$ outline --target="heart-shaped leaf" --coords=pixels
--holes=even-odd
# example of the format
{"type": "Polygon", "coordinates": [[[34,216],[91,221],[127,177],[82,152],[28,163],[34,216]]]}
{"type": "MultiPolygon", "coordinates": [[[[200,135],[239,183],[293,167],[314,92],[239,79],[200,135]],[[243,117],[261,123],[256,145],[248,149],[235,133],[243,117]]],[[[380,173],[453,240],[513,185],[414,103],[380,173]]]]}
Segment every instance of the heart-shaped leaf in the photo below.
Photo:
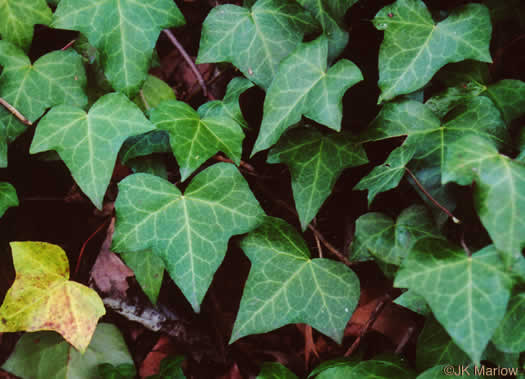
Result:
{"type": "Polygon", "coordinates": [[[17,275],[15,281],[9,290],[0,309],[0,331],[5,332],[51,330],[58,332],[79,351],[84,352],[88,346],[97,324],[98,319],[105,314],[105,309],[101,299],[95,291],[83,285],[69,280],[69,266],[66,254],[59,246],[41,242],[11,242],[15,270],[17,275]]]}
{"type": "Polygon", "coordinates": [[[64,105],[53,108],[39,123],[30,150],[32,154],[50,150],[55,150],[67,166],[78,185],[98,209],[102,209],[103,198],[111,178],[118,153],[124,141],[130,136],[147,132],[155,128],[146,118],[138,107],[122,94],[118,93],[111,93],[102,97],[93,105],[88,113],[79,108],[64,105]]]}
{"type": "Polygon", "coordinates": [[[117,221],[112,250],[119,252],[135,252],[150,249],[162,259],[171,277],[182,291],[196,312],[200,310],[200,304],[212,280],[213,276],[223,259],[231,236],[248,232],[259,224],[264,214],[245,181],[233,165],[220,162],[199,173],[191,182],[183,195],[176,187],[166,180],[147,174],[136,174],[129,176],[119,183],[119,194],[115,203],[117,221]]]}
{"type": "Polygon", "coordinates": [[[230,341],[231,343],[247,335],[267,332],[291,323],[305,323],[310,325],[339,343],[342,339],[345,327],[357,304],[360,292],[358,279],[354,272],[342,263],[323,258],[311,259],[306,243],[292,227],[283,220],[268,217],[262,225],[243,239],[241,247],[252,263],[250,272],[245,285],[241,302],[230,341]]]}

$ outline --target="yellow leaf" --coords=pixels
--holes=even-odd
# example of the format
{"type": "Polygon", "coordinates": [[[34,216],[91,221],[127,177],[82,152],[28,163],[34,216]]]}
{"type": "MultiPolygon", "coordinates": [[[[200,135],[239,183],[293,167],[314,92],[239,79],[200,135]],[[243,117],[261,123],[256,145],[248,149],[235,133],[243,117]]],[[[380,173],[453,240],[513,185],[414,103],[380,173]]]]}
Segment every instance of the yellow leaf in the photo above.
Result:
{"type": "Polygon", "coordinates": [[[95,330],[99,318],[106,313],[102,300],[95,291],[81,284],[69,280],[69,264],[66,254],[63,249],[56,245],[42,242],[11,242],[16,277],[13,285],[9,290],[0,309],[0,332],[6,332],[50,330],[58,332],[72,345],[81,352],[85,351],[95,330]]]}

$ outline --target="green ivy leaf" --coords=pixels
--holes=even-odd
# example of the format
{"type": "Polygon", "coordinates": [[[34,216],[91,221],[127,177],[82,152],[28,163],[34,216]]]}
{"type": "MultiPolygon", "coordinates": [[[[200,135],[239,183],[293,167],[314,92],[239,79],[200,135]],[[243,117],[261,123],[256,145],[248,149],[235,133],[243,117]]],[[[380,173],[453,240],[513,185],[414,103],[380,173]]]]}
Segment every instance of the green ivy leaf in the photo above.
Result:
{"type": "Polygon", "coordinates": [[[298,214],[303,232],[315,216],[326,199],[330,194],[339,176],[345,168],[362,165],[368,162],[362,146],[357,144],[351,137],[342,133],[336,134],[324,134],[313,128],[302,128],[290,130],[269,153],[267,163],[285,163],[291,171],[293,193],[298,214]]]}
{"type": "Polygon", "coordinates": [[[229,83],[223,100],[208,101],[198,108],[198,112],[202,118],[207,118],[223,116],[228,117],[236,121],[241,127],[245,128],[249,127],[242,114],[239,103],[239,98],[241,94],[253,86],[253,83],[244,78],[237,77],[232,79],[229,83]]]}
{"type": "Polygon", "coordinates": [[[508,80],[502,80],[487,87],[486,94],[496,105],[500,110],[507,123],[509,123],[513,120],[525,114],[525,82],[507,79],[508,80]]]}
{"type": "Polygon", "coordinates": [[[500,154],[492,142],[479,136],[472,135],[464,137],[449,145],[443,178],[443,182],[453,181],[462,185],[469,185],[474,180],[477,184],[474,189],[475,207],[480,218],[497,248],[502,251],[505,262],[508,267],[521,256],[521,251],[525,244],[525,220],[522,216],[525,211],[525,165],[500,154]]]}
{"type": "Polygon", "coordinates": [[[367,249],[375,258],[387,263],[399,266],[409,253],[411,249],[417,241],[426,238],[441,238],[427,210],[424,206],[414,205],[402,211],[395,222],[388,216],[382,213],[373,212],[362,215],[356,221],[354,240],[357,246],[362,246],[367,249]]]}
{"type": "MultiPolygon", "coordinates": [[[[437,365],[445,364],[452,365],[467,365],[470,361],[469,356],[456,345],[442,325],[431,316],[426,318],[424,326],[418,338],[416,346],[416,368],[421,371],[437,365]]],[[[408,290],[413,292],[415,290],[408,290]]]]}
{"type": "Polygon", "coordinates": [[[327,66],[328,42],[326,37],[322,36],[313,41],[301,44],[292,54],[282,61],[274,80],[269,88],[265,99],[263,119],[259,135],[253,149],[252,155],[275,144],[281,135],[292,125],[300,121],[302,115],[339,132],[341,128],[342,114],[342,97],[346,90],[363,79],[361,72],[355,64],[345,59],[339,60],[336,64],[329,68],[327,66]]]}
{"type": "Polygon", "coordinates": [[[150,155],[156,153],[167,153],[171,152],[170,139],[169,135],[166,131],[160,130],[155,130],[150,132],[130,137],[125,141],[120,151],[120,158],[123,164],[126,164],[133,159],[150,155]]]}
{"type": "Polygon", "coordinates": [[[93,105],[88,113],[79,108],[65,105],[53,108],[39,123],[30,149],[31,154],[51,150],[55,150],[67,166],[78,185],[98,209],[102,209],[103,198],[111,178],[118,153],[125,139],[132,135],[144,133],[154,129],[153,125],[147,120],[138,107],[122,94],[118,93],[111,93],[102,97],[93,105]]]}
{"type": "Polygon", "coordinates": [[[109,363],[104,363],[98,366],[98,371],[101,379],[134,379],[136,376],[136,369],[134,365],[135,364],[127,363],[120,364],[116,366],[109,363]]]}
{"type": "Polygon", "coordinates": [[[439,69],[448,63],[471,59],[487,62],[491,62],[489,47],[492,31],[489,12],[486,7],[478,4],[469,4],[451,12],[448,18],[436,24],[422,0],[397,0],[394,4],[388,5],[378,12],[373,21],[377,29],[385,31],[384,40],[380,47],[379,60],[379,86],[382,92],[378,102],[389,100],[399,95],[413,92],[423,87],[439,69]]]}
{"type": "Polygon", "coordinates": [[[18,206],[19,202],[17,194],[15,189],[10,183],[4,182],[0,182],[0,218],[4,215],[8,208],[18,206]]]}
{"type": "Polygon", "coordinates": [[[523,316],[525,313],[525,293],[518,293],[511,297],[505,317],[496,330],[492,338],[492,341],[499,350],[510,353],[519,353],[525,351],[525,335],[523,331],[525,328],[525,320],[523,316]]]}
{"type": "Polygon", "coordinates": [[[43,379],[90,379],[99,377],[98,368],[99,364],[108,363],[113,365],[128,364],[133,365],[133,360],[129,352],[125,341],[117,328],[113,324],[100,323],[97,327],[88,348],[83,354],[79,352],[62,339],[58,334],[49,332],[26,333],[19,340],[14,351],[1,368],[22,378],[43,379]]]}
{"type": "Polygon", "coordinates": [[[403,145],[393,150],[387,159],[384,164],[374,167],[368,175],[361,179],[359,183],[353,188],[356,190],[368,190],[368,205],[370,206],[377,194],[396,188],[403,177],[405,173],[405,166],[412,158],[416,152],[416,146],[408,144],[408,146],[403,145]]]}
{"type": "Polygon", "coordinates": [[[424,316],[430,315],[431,311],[423,297],[412,290],[408,290],[395,299],[394,303],[413,311],[424,316]]]}
{"type": "Polygon", "coordinates": [[[208,159],[221,150],[238,165],[240,161],[242,152],[242,143],[244,136],[242,129],[233,119],[225,116],[214,116],[202,118],[190,105],[180,101],[173,100],[164,102],[151,112],[151,120],[158,129],[168,132],[172,149],[180,168],[181,180],[185,180],[208,159]]]}
{"type": "Polygon", "coordinates": [[[397,357],[393,359],[378,359],[356,362],[349,362],[344,365],[337,365],[326,369],[318,373],[314,378],[321,379],[352,379],[356,378],[373,379],[415,379],[416,375],[413,371],[407,368],[397,357]]]}
{"type": "Polygon", "coordinates": [[[456,140],[467,134],[476,134],[492,140],[500,146],[508,139],[505,123],[501,117],[500,113],[491,100],[485,97],[476,97],[468,100],[461,104],[448,114],[442,126],[438,117],[426,106],[418,102],[407,100],[409,101],[394,102],[385,104],[378,115],[363,136],[364,141],[375,141],[395,137],[408,136],[403,144],[404,148],[415,147],[414,159],[419,160],[421,164],[433,167],[438,161],[438,166],[443,170],[447,147],[456,140]]]}
{"type": "Polygon", "coordinates": [[[27,51],[31,44],[33,37],[33,29],[35,24],[49,25],[52,19],[52,12],[45,0],[27,0],[23,1],[17,0],[4,0],[0,2],[0,34],[2,38],[18,46],[27,51]]]}
{"type": "Polygon", "coordinates": [[[173,1],[169,0],[153,0],[142,2],[131,0],[110,0],[92,1],[88,3],[84,0],[61,0],[54,14],[54,20],[52,26],[60,29],[77,30],[86,35],[90,43],[98,49],[101,54],[104,71],[114,89],[124,93],[129,97],[134,96],[139,90],[147,77],[147,73],[150,67],[153,49],[162,29],[184,25],[184,18],[173,1]]]}
{"type": "Polygon", "coordinates": [[[404,262],[395,279],[394,286],[412,289],[424,297],[437,319],[445,328],[456,344],[469,355],[474,363],[479,364],[481,356],[499,322],[503,319],[510,295],[511,279],[505,272],[503,264],[496,249],[492,246],[483,249],[470,257],[443,240],[425,239],[416,244],[404,262]]]}
{"type": "Polygon", "coordinates": [[[297,379],[298,377],[291,371],[283,365],[277,362],[265,362],[262,367],[256,379],[297,379]]]}
{"type": "MultiPolygon", "coordinates": [[[[55,51],[45,55],[32,64],[22,50],[6,41],[0,41],[0,65],[3,69],[0,79],[0,96],[16,109],[32,123],[42,116],[46,109],[59,104],[68,104],[82,107],[87,104],[87,98],[84,92],[86,84],[86,77],[81,58],[75,51],[55,51]]],[[[17,119],[3,107],[0,106],[0,124],[1,134],[6,137],[0,140],[2,154],[0,161],[0,167],[7,167],[7,160],[4,152],[8,150],[6,144],[11,142],[26,130],[26,126],[17,119]]]]}
{"type": "Polygon", "coordinates": [[[162,259],[171,277],[182,291],[196,312],[200,310],[200,304],[212,280],[214,274],[224,257],[228,241],[231,236],[248,232],[260,223],[263,213],[247,184],[233,165],[219,162],[196,175],[186,190],[184,195],[174,186],[166,180],[147,174],[136,174],[129,176],[119,183],[119,194],[115,203],[117,221],[112,250],[119,252],[135,252],[150,249],[162,259]]]}
{"type": "Polygon", "coordinates": [[[152,108],[156,108],[162,101],[169,100],[175,100],[176,98],[174,91],[166,82],[152,75],[148,75],[139,93],[135,97],[133,101],[143,112],[148,112],[152,108]]]}
{"type": "Polygon", "coordinates": [[[149,379],[163,379],[167,378],[174,379],[186,379],[186,376],[185,376],[181,366],[185,359],[185,356],[177,356],[173,357],[169,356],[162,360],[158,374],[146,377],[149,379]]]}
{"type": "Polygon", "coordinates": [[[250,9],[230,4],[217,6],[211,10],[202,26],[202,32],[197,63],[230,62],[238,68],[249,79],[263,88],[268,88],[276,74],[278,66],[282,59],[289,55],[301,42],[304,34],[313,31],[317,26],[313,17],[294,1],[270,0],[258,0],[250,9]]]}
{"type": "Polygon", "coordinates": [[[320,24],[324,32],[328,39],[328,60],[332,61],[339,56],[346,46],[348,42],[348,33],[339,25],[342,25],[344,17],[348,9],[359,0],[298,0],[298,2],[310,12],[320,24]]]}
{"type": "Polygon", "coordinates": [[[69,280],[69,264],[66,254],[59,246],[41,242],[10,242],[16,274],[16,278],[12,286],[8,291],[0,309],[0,332],[53,330],[59,333],[80,352],[84,352],[88,345],[95,330],[99,318],[106,313],[101,299],[95,291],[83,285],[69,280]]]}
{"type": "Polygon", "coordinates": [[[248,335],[268,332],[291,323],[306,323],[341,344],[344,330],[357,304],[359,297],[359,281],[354,272],[340,262],[322,258],[311,259],[306,243],[291,225],[280,219],[268,217],[263,224],[242,240],[241,247],[250,260],[252,265],[242,296],[240,306],[231,336],[230,343],[248,335]]]}
{"type": "Polygon", "coordinates": [[[454,87],[450,87],[438,94],[433,96],[424,103],[428,107],[442,120],[448,112],[460,104],[466,99],[478,96],[488,88],[477,82],[467,82],[454,87]]]}
{"type": "Polygon", "coordinates": [[[144,251],[121,253],[120,256],[128,267],[131,268],[135,275],[137,281],[145,293],[153,304],[157,304],[158,297],[162,283],[165,266],[161,258],[154,254],[151,250],[144,251]]]}

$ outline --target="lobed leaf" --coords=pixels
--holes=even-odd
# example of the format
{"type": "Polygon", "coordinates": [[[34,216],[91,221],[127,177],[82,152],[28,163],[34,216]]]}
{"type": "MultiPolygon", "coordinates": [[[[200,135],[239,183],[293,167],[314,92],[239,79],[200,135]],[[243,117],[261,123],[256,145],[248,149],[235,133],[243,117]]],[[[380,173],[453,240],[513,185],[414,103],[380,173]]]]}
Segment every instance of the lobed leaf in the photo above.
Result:
{"type": "Polygon", "coordinates": [[[136,174],[129,176],[119,183],[119,194],[115,203],[117,221],[112,250],[118,252],[136,252],[146,250],[151,250],[162,259],[169,274],[182,291],[196,312],[200,310],[200,305],[216,271],[223,259],[231,236],[248,232],[259,224],[264,214],[245,181],[233,165],[220,162],[204,170],[194,177],[183,196],[179,190],[166,180],[147,174],[136,174]]]}
{"type": "Polygon", "coordinates": [[[312,128],[300,128],[289,131],[269,153],[267,163],[285,163],[289,168],[291,173],[293,194],[301,226],[304,231],[310,222],[315,216],[326,199],[330,194],[339,176],[345,168],[362,165],[368,162],[366,154],[361,145],[357,144],[350,136],[342,133],[336,134],[324,134],[312,128]]]}
{"type": "Polygon", "coordinates": [[[53,330],[59,333],[80,352],[84,352],[89,344],[96,327],[98,319],[105,314],[105,309],[101,299],[95,291],[83,285],[69,280],[69,266],[66,254],[59,246],[41,242],[11,242],[15,270],[17,275],[15,281],[9,290],[0,309],[0,331],[5,332],[53,330]]]}
{"type": "Polygon", "coordinates": [[[326,259],[311,259],[306,243],[292,227],[283,220],[274,218],[267,218],[264,223],[242,240],[241,247],[251,262],[251,269],[243,291],[240,306],[231,336],[230,343],[248,335],[267,332],[291,323],[307,323],[340,344],[343,337],[344,330],[357,304],[359,297],[359,280],[352,270],[341,263],[326,259]]]}
{"type": "Polygon", "coordinates": [[[423,87],[441,67],[449,63],[472,59],[484,62],[491,62],[489,47],[492,31],[489,11],[485,6],[477,4],[468,4],[451,12],[446,19],[436,24],[424,3],[420,0],[397,0],[396,2],[381,9],[374,18],[373,23],[377,29],[385,31],[379,54],[379,86],[381,90],[379,101],[389,100],[399,95],[411,93],[423,87]]]}
{"type": "Polygon", "coordinates": [[[122,94],[118,93],[111,93],[102,97],[93,105],[88,113],[79,108],[64,105],[53,108],[39,123],[29,151],[33,154],[50,150],[55,150],[67,166],[78,185],[98,209],[102,209],[103,198],[111,178],[118,153],[126,138],[153,130],[154,126],[146,119],[138,107],[122,94]]]}

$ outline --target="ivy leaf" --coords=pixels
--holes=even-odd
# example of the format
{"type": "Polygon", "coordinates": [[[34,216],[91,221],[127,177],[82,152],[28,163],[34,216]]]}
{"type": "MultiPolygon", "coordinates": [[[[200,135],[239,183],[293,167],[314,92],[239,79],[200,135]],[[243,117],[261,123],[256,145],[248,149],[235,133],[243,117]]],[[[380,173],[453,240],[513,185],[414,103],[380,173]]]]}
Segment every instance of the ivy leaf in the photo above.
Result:
{"type": "Polygon", "coordinates": [[[341,344],[344,330],[359,300],[359,281],[354,272],[340,262],[322,258],[311,259],[306,243],[291,225],[280,219],[268,217],[263,224],[242,240],[241,247],[250,260],[252,265],[244,290],[231,338],[230,343],[250,334],[264,333],[291,323],[306,323],[341,344]]]}
{"type": "Polygon", "coordinates": [[[425,239],[415,244],[399,271],[394,282],[394,286],[412,289],[424,297],[437,319],[444,327],[457,345],[468,354],[474,363],[479,364],[481,356],[497,326],[504,316],[509,298],[512,281],[505,272],[503,264],[496,249],[492,246],[483,249],[470,257],[443,240],[425,239]]]}
{"type": "Polygon", "coordinates": [[[129,176],[119,183],[119,194],[115,203],[117,221],[112,250],[119,252],[135,252],[150,249],[162,259],[171,277],[183,292],[195,311],[199,312],[200,304],[212,280],[214,274],[224,257],[230,236],[248,232],[260,223],[263,213],[247,184],[233,165],[219,162],[196,175],[182,196],[179,190],[166,180],[147,174],[136,174],[129,176]]]}
{"type": "Polygon", "coordinates": [[[525,114],[525,82],[507,79],[508,80],[502,80],[487,87],[486,94],[496,105],[501,111],[506,122],[509,123],[513,120],[525,114]]]}
{"type": "Polygon", "coordinates": [[[472,59],[484,62],[491,62],[489,47],[492,30],[489,11],[486,7],[478,4],[468,4],[451,12],[445,20],[435,24],[429,11],[421,0],[397,0],[394,4],[388,5],[378,12],[373,21],[376,28],[385,31],[379,54],[379,86],[382,92],[378,102],[389,100],[399,95],[413,92],[423,87],[441,67],[449,63],[472,59]]]}
{"type": "Polygon", "coordinates": [[[174,91],[166,82],[152,75],[148,75],[138,95],[136,95],[133,101],[142,111],[147,112],[152,108],[157,107],[162,101],[176,99],[174,91]]]}
{"type": "Polygon", "coordinates": [[[109,363],[104,363],[98,366],[98,372],[101,378],[102,379],[130,379],[136,377],[136,369],[134,364],[126,363],[115,366],[109,363]]]}
{"type": "Polygon", "coordinates": [[[9,183],[5,182],[0,182],[0,218],[4,215],[8,208],[18,206],[19,204],[18,196],[17,196],[15,188],[9,183]]]}
{"type": "Polygon", "coordinates": [[[448,114],[442,126],[437,116],[426,106],[418,102],[410,100],[385,104],[376,118],[362,137],[365,141],[372,141],[403,136],[407,137],[403,145],[405,149],[415,145],[416,151],[413,157],[421,164],[433,167],[438,161],[438,166],[443,170],[447,146],[463,136],[469,134],[476,134],[492,140],[499,145],[503,145],[507,137],[506,126],[498,110],[490,99],[483,97],[476,97],[468,100],[461,104],[448,114]]]}
{"type": "Polygon", "coordinates": [[[239,103],[239,98],[241,94],[253,86],[253,83],[244,78],[237,77],[230,81],[227,87],[226,93],[222,101],[219,100],[209,101],[199,107],[198,112],[202,118],[210,118],[216,116],[226,116],[236,121],[241,127],[245,128],[249,127],[242,114],[239,103]]]}
{"type": "Polygon", "coordinates": [[[171,152],[170,140],[169,135],[166,131],[160,130],[155,130],[150,132],[130,137],[125,141],[120,151],[120,160],[125,164],[134,159],[140,157],[148,156],[155,153],[166,153],[171,152]]]}
{"type": "Polygon", "coordinates": [[[403,145],[393,150],[387,159],[384,164],[374,167],[372,171],[359,182],[354,188],[356,190],[368,190],[368,205],[370,206],[377,194],[396,188],[403,177],[405,173],[405,166],[412,158],[416,151],[416,146],[408,144],[408,147],[403,145]]]}
{"type": "MultiPolygon", "coordinates": [[[[61,104],[69,104],[84,107],[87,103],[87,98],[84,92],[86,84],[86,77],[81,58],[75,51],[55,51],[45,55],[32,64],[22,50],[6,41],[0,41],[0,65],[3,69],[0,79],[0,96],[16,109],[31,122],[36,121],[44,112],[47,108],[61,104]]],[[[6,136],[0,140],[2,155],[0,162],[0,167],[7,167],[7,159],[4,153],[7,149],[6,144],[11,142],[26,130],[26,126],[17,119],[3,107],[0,107],[0,134],[6,136]]]]}
{"type": "Polygon", "coordinates": [[[45,0],[28,0],[24,1],[14,0],[5,0],[0,3],[0,34],[2,38],[20,47],[25,50],[29,50],[33,37],[33,29],[35,24],[49,25],[52,19],[52,12],[45,0]]]}
{"type": "Polygon", "coordinates": [[[17,275],[15,281],[9,290],[0,309],[0,331],[5,332],[51,330],[57,331],[70,343],[81,352],[85,351],[95,330],[98,319],[105,314],[105,309],[101,299],[95,291],[83,285],[69,280],[69,266],[66,254],[59,246],[41,242],[11,242],[15,270],[17,275]]]}
{"type": "Polygon", "coordinates": [[[151,250],[144,251],[121,253],[120,255],[127,266],[131,268],[135,275],[137,281],[152,303],[152,304],[156,304],[162,283],[165,266],[161,258],[155,255],[151,250]]]}
{"type": "Polygon", "coordinates": [[[525,350],[525,336],[523,332],[525,325],[525,319],[522,317],[525,312],[525,293],[518,293],[511,297],[505,317],[496,330],[492,338],[492,341],[499,350],[510,353],[519,353],[525,350]]]}
{"type": "Polygon", "coordinates": [[[365,247],[374,257],[386,263],[393,264],[399,266],[409,253],[412,247],[418,241],[425,238],[441,238],[426,208],[422,206],[414,205],[402,211],[395,222],[388,216],[382,213],[374,212],[364,214],[357,219],[355,225],[355,233],[354,240],[357,245],[365,247]]]}
{"type": "Polygon", "coordinates": [[[142,2],[131,0],[106,0],[85,2],[85,0],[61,0],[54,14],[54,20],[52,26],[60,29],[77,30],[86,35],[90,43],[98,49],[101,55],[104,72],[115,90],[125,93],[128,97],[132,97],[138,92],[146,78],[151,62],[153,49],[162,29],[184,25],[185,20],[183,16],[173,1],[169,0],[153,0],[142,2]]]}
{"type": "Polygon", "coordinates": [[[64,105],[53,108],[39,123],[30,149],[31,154],[51,150],[55,150],[67,166],[78,185],[98,209],[102,209],[103,198],[110,181],[118,152],[124,141],[129,136],[147,132],[154,129],[153,125],[146,119],[140,109],[122,94],[118,93],[111,93],[102,97],[93,105],[88,113],[79,108],[64,105]]]}
{"type": "Polygon", "coordinates": [[[297,379],[298,377],[291,371],[283,365],[277,362],[265,362],[262,367],[256,379],[297,379]]]}
{"type": "Polygon", "coordinates": [[[258,0],[250,9],[230,4],[222,5],[213,8],[208,15],[202,26],[202,32],[197,63],[230,62],[234,65],[249,79],[263,88],[268,88],[276,74],[278,66],[282,59],[289,55],[301,42],[304,34],[314,30],[317,25],[311,15],[295,2],[287,0],[258,0]]]}
{"type": "Polygon", "coordinates": [[[97,327],[89,345],[83,354],[74,349],[57,334],[49,332],[25,333],[19,340],[14,351],[1,368],[22,378],[43,379],[90,379],[99,377],[98,365],[108,363],[113,365],[128,364],[133,365],[133,360],[129,352],[125,341],[118,329],[113,324],[100,323],[97,327]]]}
{"type": "Polygon", "coordinates": [[[185,376],[181,366],[185,359],[184,356],[169,356],[164,358],[160,364],[159,373],[151,376],[148,376],[147,379],[162,379],[166,378],[175,379],[186,379],[186,376],[185,376]]]}
{"type": "Polygon", "coordinates": [[[242,142],[245,137],[241,127],[231,118],[224,116],[201,117],[192,107],[182,101],[170,100],[163,103],[151,111],[151,120],[158,129],[168,132],[172,149],[180,168],[181,180],[185,180],[208,159],[221,150],[238,165],[240,161],[242,152],[242,142]]]}
{"type": "Polygon", "coordinates": [[[393,359],[377,359],[355,362],[350,361],[345,364],[330,366],[316,375],[315,378],[320,379],[338,379],[353,378],[376,379],[415,379],[416,377],[415,373],[406,367],[397,357],[393,359]]]}
{"type": "Polygon", "coordinates": [[[315,216],[326,199],[330,194],[340,174],[345,168],[364,164],[368,162],[364,149],[346,134],[324,134],[312,128],[291,129],[270,152],[267,159],[267,163],[284,163],[289,167],[292,179],[292,186],[296,207],[303,232],[315,216]]]}
{"type": "Polygon", "coordinates": [[[431,311],[423,297],[412,290],[408,290],[395,299],[394,303],[413,311],[424,316],[430,315],[431,311]]]}
{"type": "Polygon", "coordinates": [[[461,185],[469,185],[474,180],[477,184],[474,189],[474,197],[476,210],[483,224],[497,248],[502,252],[506,264],[509,268],[515,260],[521,257],[521,251],[525,244],[525,220],[522,216],[525,211],[525,165],[498,153],[492,141],[473,135],[464,137],[449,145],[443,178],[443,182],[453,181],[461,185]]]}
{"type": "Polygon", "coordinates": [[[354,63],[344,59],[340,60],[331,67],[327,69],[328,40],[322,36],[313,41],[301,44],[292,54],[282,61],[274,80],[269,88],[265,99],[263,119],[259,134],[253,150],[252,155],[273,145],[288,127],[300,121],[302,115],[339,132],[341,128],[342,114],[342,97],[346,90],[363,79],[361,72],[354,63]]]}
{"type": "Polygon", "coordinates": [[[321,25],[324,32],[328,39],[329,46],[328,49],[328,60],[332,61],[341,54],[348,42],[348,33],[340,26],[343,22],[343,19],[348,9],[359,0],[298,0],[298,2],[310,12],[321,25]]]}

